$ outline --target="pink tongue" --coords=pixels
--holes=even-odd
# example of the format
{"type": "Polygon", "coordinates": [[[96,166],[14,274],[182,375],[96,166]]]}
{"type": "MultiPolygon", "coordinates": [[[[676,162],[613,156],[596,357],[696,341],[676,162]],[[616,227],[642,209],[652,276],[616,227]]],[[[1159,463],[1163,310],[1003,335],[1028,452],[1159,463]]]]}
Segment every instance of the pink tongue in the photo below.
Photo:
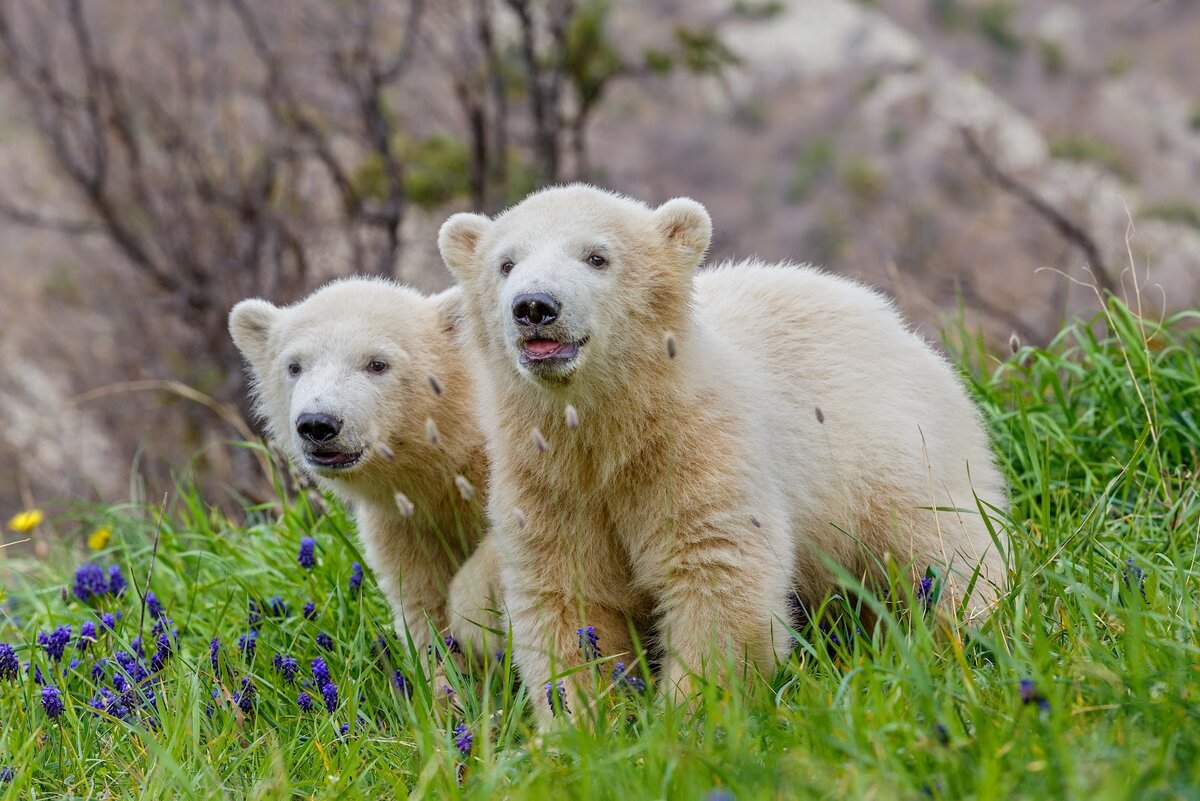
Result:
{"type": "Polygon", "coordinates": [[[543,339],[534,339],[525,343],[524,349],[530,353],[537,356],[547,356],[559,349],[560,343],[556,341],[543,339]]]}

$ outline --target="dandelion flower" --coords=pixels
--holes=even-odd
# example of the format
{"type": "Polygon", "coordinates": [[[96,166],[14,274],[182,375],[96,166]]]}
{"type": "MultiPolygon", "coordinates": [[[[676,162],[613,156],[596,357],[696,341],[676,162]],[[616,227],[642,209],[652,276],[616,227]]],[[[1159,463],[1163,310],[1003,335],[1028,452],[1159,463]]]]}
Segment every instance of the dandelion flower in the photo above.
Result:
{"type": "Polygon", "coordinates": [[[316,564],[316,558],[315,554],[316,542],[315,538],[311,537],[302,537],[298,557],[298,561],[301,567],[310,570],[314,568],[316,564]]]}
{"type": "Polygon", "coordinates": [[[51,719],[56,719],[63,713],[65,706],[60,691],[55,687],[51,685],[46,685],[41,692],[41,702],[44,710],[51,719]]]}
{"type": "Polygon", "coordinates": [[[111,540],[113,531],[110,527],[105,526],[94,529],[88,536],[86,542],[89,549],[94,550],[100,550],[106,547],[111,540]]]}
{"type": "Polygon", "coordinates": [[[473,736],[468,727],[464,723],[458,725],[454,730],[454,742],[457,749],[464,757],[470,756],[473,744],[473,736]]]}
{"type": "Polygon", "coordinates": [[[8,525],[11,530],[18,533],[26,533],[31,531],[43,522],[45,516],[42,510],[34,508],[22,511],[13,516],[9,521],[8,525]]]}

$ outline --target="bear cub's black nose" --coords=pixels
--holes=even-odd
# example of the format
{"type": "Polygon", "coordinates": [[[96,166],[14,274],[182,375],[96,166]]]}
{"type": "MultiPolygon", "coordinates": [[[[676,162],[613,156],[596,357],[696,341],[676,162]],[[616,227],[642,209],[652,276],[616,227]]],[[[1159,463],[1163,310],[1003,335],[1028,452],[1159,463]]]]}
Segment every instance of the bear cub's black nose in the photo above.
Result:
{"type": "Polygon", "coordinates": [[[513,300],[512,312],[517,324],[524,326],[536,326],[547,325],[556,319],[561,309],[559,302],[551,296],[545,293],[520,294],[513,300]]]}
{"type": "Polygon", "coordinates": [[[296,429],[301,437],[314,444],[324,444],[336,437],[341,428],[342,422],[331,415],[322,413],[303,413],[297,419],[296,429]]]}

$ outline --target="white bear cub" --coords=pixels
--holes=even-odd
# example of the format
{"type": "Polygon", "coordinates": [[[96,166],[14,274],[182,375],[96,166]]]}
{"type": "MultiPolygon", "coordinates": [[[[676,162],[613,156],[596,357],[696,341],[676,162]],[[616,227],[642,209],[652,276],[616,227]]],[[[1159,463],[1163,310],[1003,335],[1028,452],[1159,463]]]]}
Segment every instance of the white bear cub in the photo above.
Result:
{"type": "Polygon", "coordinates": [[[367,560],[393,610],[398,634],[408,633],[422,654],[433,642],[430,624],[444,634],[449,628],[448,597],[453,596],[458,609],[492,609],[496,569],[486,547],[475,550],[484,526],[481,506],[486,496],[487,463],[482,434],[474,418],[474,388],[454,334],[461,298],[455,289],[431,297],[382,279],[353,278],[335,281],[294,305],[282,308],[260,299],[243,300],[231,311],[228,328],[251,369],[256,407],[274,441],[320,485],[332,491],[352,509],[367,560]],[[473,550],[476,556],[454,577],[473,550]]]}
{"type": "Polygon", "coordinates": [[[479,382],[480,413],[494,472],[488,511],[502,560],[502,581],[518,666],[525,681],[547,691],[532,693],[544,724],[553,712],[587,705],[584,652],[630,663],[631,630],[655,631],[664,650],[663,678],[674,693],[685,697],[714,652],[768,676],[789,649],[790,603],[816,604],[837,584],[824,559],[874,583],[888,561],[909,571],[914,584],[930,565],[943,570],[942,607],[965,600],[970,614],[982,613],[1005,583],[1002,533],[993,541],[975,501],[1003,509],[1007,495],[980,418],[950,365],[908,329],[891,304],[869,288],[807,267],[744,262],[696,273],[712,237],[709,213],[695,201],[677,198],[655,209],[628,198],[579,184],[540,191],[495,218],[457,213],[442,226],[438,241],[444,259],[465,290],[463,338],[479,382]],[[579,643],[583,626],[594,626],[599,644],[579,643]]]}

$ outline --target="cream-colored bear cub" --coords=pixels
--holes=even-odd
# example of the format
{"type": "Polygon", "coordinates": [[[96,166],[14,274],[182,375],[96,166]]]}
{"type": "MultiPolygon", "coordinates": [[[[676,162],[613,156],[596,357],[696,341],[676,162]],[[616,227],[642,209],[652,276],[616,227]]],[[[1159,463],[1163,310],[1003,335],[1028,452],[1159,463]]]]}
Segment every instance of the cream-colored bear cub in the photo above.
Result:
{"type": "MultiPolygon", "coordinates": [[[[653,626],[665,648],[664,679],[681,695],[715,649],[768,676],[788,649],[789,597],[816,604],[836,583],[821,557],[867,577],[890,559],[919,576],[932,564],[947,572],[941,599],[946,606],[961,598],[978,567],[969,606],[979,612],[1005,583],[1003,559],[977,511],[976,499],[1003,508],[1006,493],[977,412],[950,366],[907,328],[888,300],[861,285],[807,267],[743,262],[696,273],[711,239],[711,220],[703,206],[678,198],[657,208],[585,185],[542,190],[493,220],[474,214],[454,214],[438,235],[442,257],[465,289],[464,339],[479,380],[480,413],[494,472],[488,512],[501,554],[502,582],[518,665],[525,681],[548,691],[533,693],[545,722],[559,679],[582,661],[578,628],[594,625],[603,654],[629,662],[630,626],[653,626]]],[[[569,679],[562,690],[568,710],[584,700],[569,679]]]]}
{"type": "MultiPolygon", "coordinates": [[[[332,491],[352,508],[367,561],[394,611],[397,633],[410,636],[420,652],[425,652],[433,639],[430,623],[443,634],[451,629],[447,601],[476,622],[493,623],[479,610],[496,609],[494,601],[497,566],[489,546],[476,547],[484,527],[481,509],[488,470],[482,435],[474,417],[474,386],[453,332],[462,301],[456,289],[431,297],[389,281],[359,278],[334,281],[297,304],[281,308],[259,298],[242,301],[230,312],[229,329],[251,369],[256,407],[274,441],[320,485],[332,491]]],[[[454,634],[482,647],[482,632],[464,619],[453,620],[454,634]]]]}

